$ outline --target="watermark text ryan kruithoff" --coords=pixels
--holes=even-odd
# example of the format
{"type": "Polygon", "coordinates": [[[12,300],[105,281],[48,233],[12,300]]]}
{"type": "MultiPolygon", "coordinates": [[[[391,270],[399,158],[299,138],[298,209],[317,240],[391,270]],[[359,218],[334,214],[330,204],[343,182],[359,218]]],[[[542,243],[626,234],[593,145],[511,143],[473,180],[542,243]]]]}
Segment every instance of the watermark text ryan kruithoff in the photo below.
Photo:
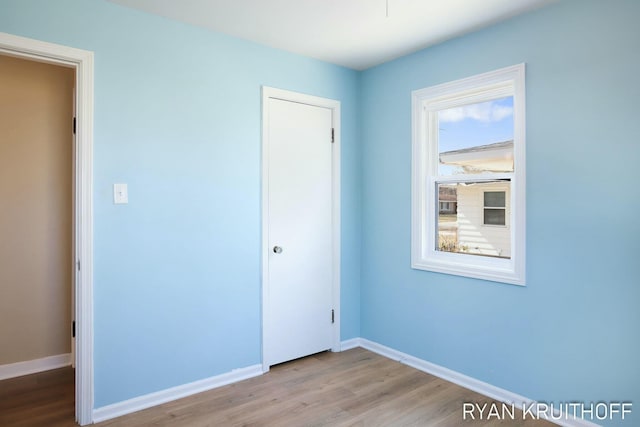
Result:
{"type": "Polygon", "coordinates": [[[580,402],[552,403],[538,402],[517,404],[501,403],[493,403],[463,402],[462,415],[464,420],[510,420],[523,419],[568,420],[572,419],[595,420],[612,420],[616,419],[623,420],[632,412],[632,402],[580,402]]]}

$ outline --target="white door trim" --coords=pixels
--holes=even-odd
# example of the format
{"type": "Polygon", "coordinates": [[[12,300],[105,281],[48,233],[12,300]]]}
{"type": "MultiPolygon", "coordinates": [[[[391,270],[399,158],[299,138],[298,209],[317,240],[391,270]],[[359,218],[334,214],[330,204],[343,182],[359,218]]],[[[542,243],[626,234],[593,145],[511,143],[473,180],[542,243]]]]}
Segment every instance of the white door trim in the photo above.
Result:
{"type": "Polygon", "coordinates": [[[268,237],[269,212],[268,199],[268,185],[269,167],[267,154],[269,145],[268,126],[269,106],[268,99],[272,98],[326,108],[332,110],[332,119],[334,131],[334,140],[332,154],[332,239],[333,243],[332,258],[333,269],[332,276],[332,295],[335,317],[333,327],[332,351],[340,351],[340,252],[341,247],[340,242],[340,151],[341,144],[340,137],[340,101],[263,86],[262,91],[262,202],[261,210],[262,226],[261,252],[262,256],[262,365],[264,373],[269,370],[265,357],[265,342],[269,319],[267,315],[269,301],[267,297],[269,292],[268,237]]]}
{"type": "Polygon", "coordinates": [[[77,339],[76,358],[76,419],[80,425],[92,424],[93,398],[93,247],[93,182],[92,177],[93,155],[93,125],[94,57],[92,52],[4,33],[0,33],[0,54],[70,67],[76,69],[77,140],[75,156],[76,171],[75,184],[75,211],[77,216],[75,241],[77,266],[81,269],[76,268],[76,335],[77,339]]]}

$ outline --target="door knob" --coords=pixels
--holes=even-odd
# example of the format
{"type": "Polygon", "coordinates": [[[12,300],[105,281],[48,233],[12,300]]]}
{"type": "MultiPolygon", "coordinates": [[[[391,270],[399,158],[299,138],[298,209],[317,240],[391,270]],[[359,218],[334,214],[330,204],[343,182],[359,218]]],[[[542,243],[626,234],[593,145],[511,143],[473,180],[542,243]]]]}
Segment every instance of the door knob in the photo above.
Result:
{"type": "Polygon", "coordinates": [[[273,248],[273,252],[277,254],[283,253],[282,252],[282,248],[278,246],[274,246],[273,248]]]}

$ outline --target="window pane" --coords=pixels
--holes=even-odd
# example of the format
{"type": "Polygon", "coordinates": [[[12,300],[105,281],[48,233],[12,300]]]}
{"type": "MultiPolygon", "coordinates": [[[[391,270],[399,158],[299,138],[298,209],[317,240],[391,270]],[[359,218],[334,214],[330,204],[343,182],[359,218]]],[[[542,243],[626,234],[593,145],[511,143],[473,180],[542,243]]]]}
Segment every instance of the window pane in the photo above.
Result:
{"type": "Polygon", "coordinates": [[[484,214],[484,225],[505,225],[505,209],[485,209],[484,214]]]}
{"type": "Polygon", "coordinates": [[[484,207],[505,207],[505,192],[502,191],[498,192],[484,192],[484,207]]]}
{"type": "Polygon", "coordinates": [[[504,98],[442,110],[438,112],[438,129],[439,175],[466,174],[493,172],[513,172],[513,146],[514,132],[513,109],[513,96],[504,98]]]}
{"type": "Polygon", "coordinates": [[[508,201],[511,188],[511,182],[507,180],[496,180],[494,181],[446,183],[436,183],[436,192],[438,199],[435,205],[438,210],[437,215],[436,234],[436,251],[459,253],[481,256],[511,258],[511,232],[508,225],[509,209],[508,201]],[[488,225],[500,227],[486,227],[488,225]]]}

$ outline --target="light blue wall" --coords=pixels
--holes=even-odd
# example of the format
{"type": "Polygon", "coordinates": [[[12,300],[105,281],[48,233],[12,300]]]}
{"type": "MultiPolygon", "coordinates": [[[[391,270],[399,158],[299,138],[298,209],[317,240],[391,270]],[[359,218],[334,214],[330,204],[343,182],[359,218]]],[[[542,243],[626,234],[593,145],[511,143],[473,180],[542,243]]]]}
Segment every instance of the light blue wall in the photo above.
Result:
{"type": "MultiPolygon", "coordinates": [[[[640,122],[638,115],[640,63],[640,1],[562,1],[557,4],[363,72],[362,79],[363,230],[361,322],[363,337],[540,401],[630,401],[640,406],[640,228],[638,218],[640,207],[640,122]],[[523,62],[527,68],[527,288],[410,269],[411,91],[523,62]]],[[[638,425],[638,413],[624,425],[638,425]]]]}
{"type": "Polygon", "coordinates": [[[360,170],[358,99],[358,72],[253,44],[117,6],[101,0],[0,0],[0,31],[88,50],[95,51],[95,407],[99,407],[261,362],[260,201],[261,84],[341,100],[342,115],[342,339],[359,337],[360,170]],[[112,183],[125,181],[129,186],[129,205],[112,204],[112,183]]]}

